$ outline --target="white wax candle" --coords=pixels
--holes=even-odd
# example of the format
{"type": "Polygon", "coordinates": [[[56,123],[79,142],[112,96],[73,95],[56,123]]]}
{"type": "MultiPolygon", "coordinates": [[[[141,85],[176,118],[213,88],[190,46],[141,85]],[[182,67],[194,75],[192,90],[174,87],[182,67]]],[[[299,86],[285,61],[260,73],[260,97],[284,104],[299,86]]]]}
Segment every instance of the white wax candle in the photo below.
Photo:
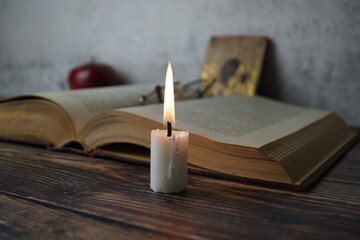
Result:
{"type": "Polygon", "coordinates": [[[167,125],[167,130],[153,130],[151,133],[151,161],[150,184],[151,189],[156,192],[171,193],[176,193],[185,189],[187,185],[187,165],[188,145],[189,133],[182,131],[174,131],[171,129],[175,128],[175,111],[174,98],[173,75],[171,63],[169,62],[166,74],[164,98],[164,107],[163,122],[166,127],[167,125]]]}
{"type": "Polygon", "coordinates": [[[181,131],[172,131],[172,135],[168,138],[167,134],[167,130],[152,130],[151,135],[151,166],[150,187],[154,192],[171,193],[175,193],[183,191],[187,185],[187,170],[188,148],[188,144],[189,132],[181,131]]]}

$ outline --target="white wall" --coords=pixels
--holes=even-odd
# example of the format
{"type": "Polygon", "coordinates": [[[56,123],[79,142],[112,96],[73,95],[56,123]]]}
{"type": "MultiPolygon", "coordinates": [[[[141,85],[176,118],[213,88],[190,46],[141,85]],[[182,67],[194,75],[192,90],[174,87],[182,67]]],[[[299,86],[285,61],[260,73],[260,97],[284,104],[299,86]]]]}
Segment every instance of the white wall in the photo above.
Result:
{"type": "Polygon", "coordinates": [[[183,0],[179,1],[159,0],[135,0],[131,1],[119,0],[0,0],[0,95],[4,95],[64,89],[68,71],[74,66],[84,63],[93,56],[130,76],[133,82],[150,82],[159,83],[163,81],[166,62],[172,59],[176,80],[188,81],[198,77],[209,38],[214,35],[231,34],[262,35],[268,36],[273,42],[265,73],[261,92],[267,95],[297,104],[334,110],[343,116],[350,124],[360,126],[360,1],[355,0],[230,0],[183,0]]]}

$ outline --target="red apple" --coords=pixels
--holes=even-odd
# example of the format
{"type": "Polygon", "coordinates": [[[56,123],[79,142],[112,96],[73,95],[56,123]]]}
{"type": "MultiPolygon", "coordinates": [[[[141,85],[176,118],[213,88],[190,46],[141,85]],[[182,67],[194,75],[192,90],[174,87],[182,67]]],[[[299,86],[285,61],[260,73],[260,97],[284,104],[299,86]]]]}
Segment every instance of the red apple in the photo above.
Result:
{"type": "Polygon", "coordinates": [[[96,87],[116,85],[125,84],[125,81],[119,77],[116,73],[113,68],[105,64],[97,63],[93,61],[86,64],[75,68],[70,71],[68,78],[68,82],[71,89],[76,89],[96,87]]]}

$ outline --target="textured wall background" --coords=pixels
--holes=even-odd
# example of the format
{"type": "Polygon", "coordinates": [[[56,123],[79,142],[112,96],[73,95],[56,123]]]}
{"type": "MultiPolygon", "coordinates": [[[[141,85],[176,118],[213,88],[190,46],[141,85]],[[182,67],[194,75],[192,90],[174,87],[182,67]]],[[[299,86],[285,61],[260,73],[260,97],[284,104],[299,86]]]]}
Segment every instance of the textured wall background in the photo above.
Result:
{"type": "Polygon", "coordinates": [[[271,97],[302,105],[334,110],[347,120],[349,124],[360,126],[360,0],[256,0],[229,0],[225,1],[213,0],[186,0],[178,1],[156,0],[152,1],[142,0],[127,1],[123,0],[61,0],[0,0],[0,95],[5,95],[65,89],[67,73],[73,67],[88,61],[92,55],[130,76],[133,82],[154,82],[159,83],[163,81],[166,63],[169,59],[173,61],[175,77],[182,81],[188,81],[198,77],[209,38],[213,35],[243,34],[268,36],[272,42],[260,92],[271,97]]]}

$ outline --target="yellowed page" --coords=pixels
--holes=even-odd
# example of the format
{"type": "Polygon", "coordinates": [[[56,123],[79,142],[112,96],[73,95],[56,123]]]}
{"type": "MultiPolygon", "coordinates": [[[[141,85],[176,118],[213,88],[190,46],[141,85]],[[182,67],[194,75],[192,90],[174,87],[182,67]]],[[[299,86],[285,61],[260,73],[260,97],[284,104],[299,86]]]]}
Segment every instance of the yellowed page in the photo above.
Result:
{"type": "Polygon", "coordinates": [[[150,92],[154,89],[154,84],[133,84],[135,85],[130,85],[111,87],[96,88],[61,92],[36,94],[36,96],[40,96],[54,101],[59,104],[68,112],[74,123],[74,124],[78,134],[81,128],[90,117],[99,112],[105,110],[128,107],[140,105],[139,101],[139,97],[150,92]]]}
{"type": "MultiPolygon", "coordinates": [[[[303,108],[287,104],[261,97],[234,96],[228,97],[218,97],[184,101],[175,103],[176,113],[176,128],[189,131],[194,134],[200,135],[215,141],[258,148],[266,144],[288,135],[329,114],[329,112],[303,108]]],[[[162,123],[162,105],[156,104],[138,108],[118,109],[120,110],[143,116],[162,123]]]]}

